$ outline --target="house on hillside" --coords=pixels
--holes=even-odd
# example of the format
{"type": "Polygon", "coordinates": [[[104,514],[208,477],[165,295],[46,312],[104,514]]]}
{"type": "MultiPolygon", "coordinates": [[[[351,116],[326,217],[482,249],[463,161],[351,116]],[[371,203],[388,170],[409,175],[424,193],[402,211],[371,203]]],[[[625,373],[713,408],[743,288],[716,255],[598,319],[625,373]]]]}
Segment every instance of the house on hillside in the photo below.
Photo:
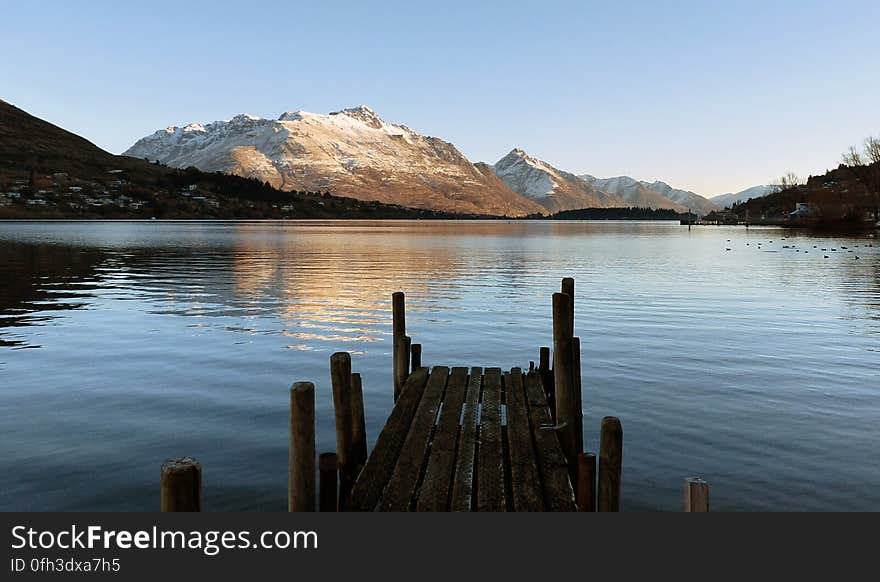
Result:
{"type": "Polygon", "coordinates": [[[806,202],[798,202],[794,211],[788,214],[789,220],[795,220],[809,217],[811,213],[810,204],[806,202]]]}

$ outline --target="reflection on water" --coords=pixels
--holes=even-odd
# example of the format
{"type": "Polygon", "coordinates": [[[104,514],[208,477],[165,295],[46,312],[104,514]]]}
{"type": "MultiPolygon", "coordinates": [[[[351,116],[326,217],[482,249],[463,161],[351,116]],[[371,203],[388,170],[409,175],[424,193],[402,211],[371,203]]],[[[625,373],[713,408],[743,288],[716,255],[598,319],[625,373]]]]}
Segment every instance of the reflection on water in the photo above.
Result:
{"type": "Polygon", "coordinates": [[[375,438],[391,404],[390,293],[398,288],[408,292],[408,332],[424,346],[426,363],[525,366],[550,339],[550,296],[564,274],[577,277],[577,332],[583,339],[586,441],[596,449],[600,417],[619,414],[625,427],[624,500],[628,509],[679,509],[682,478],[699,473],[712,481],[715,509],[880,509],[880,467],[876,466],[880,313],[880,250],[875,238],[826,238],[774,229],[698,228],[690,232],[670,223],[497,222],[0,223],[0,492],[0,509],[154,509],[157,505],[157,467],[168,456],[191,453],[205,463],[206,506],[212,509],[285,509],[287,389],[293,380],[310,379],[318,384],[318,445],[321,451],[335,447],[327,361],[333,351],[348,350],[363,376],[370,438],[375,438]]]}

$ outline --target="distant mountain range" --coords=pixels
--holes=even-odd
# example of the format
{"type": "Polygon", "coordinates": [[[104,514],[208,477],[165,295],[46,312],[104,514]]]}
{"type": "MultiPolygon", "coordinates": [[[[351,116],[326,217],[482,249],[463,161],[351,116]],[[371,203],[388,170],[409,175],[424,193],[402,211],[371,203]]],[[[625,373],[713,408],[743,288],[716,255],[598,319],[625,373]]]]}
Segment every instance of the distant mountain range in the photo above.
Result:
{"type": "Polygon", "coordinates": [[[511,190],[485,165],[473,164],[451,144],[435,137],[423,136],[405,126],[385,122],[370,108],[363,106],[326,114],[317,114],[300,111],[284,113],[277,119],[266,119],[240,114],[227,121],[166,128],[138,141],[124,154],[179,167],[193,166],[205,171],[218,171],[256,178],[282,190],[328,191],[337,195],[425,209],[462,213],[519,216],[546,212],[545,208],[511,190]]]}
{"type": "Polygon", "coordinates": [[[730,193],[716,196],[711,198],[710,201],[721,208],[730,208],[733,204],[747,201],[753,198],[759,198],[764,197],[774,192],[775,188],[771,185],[753,186],[752,187],[737,193],[730,193]]]}
{"type": "Polygon", "coordinates": [[[83,214],[116,215],[136,208],[141,216],[332,216],[349,211],[354,216],[399,216],[409,208],[428,213],[507,216],[545,215],[569,210],[635,207],[706,214],[729,199],[745,199],[768,192],[770,187],[757,187],[738,194],[707,199],[692,192],[676,189],[663,182],[643,182],[627,176],[602,179],[561,170],[516,148],[493,165],[471,162],[451,144],[438,138],[423,136],[405,126],[387,123],[365,105],[325,115],[291,111],[272,121],[242,114],[227,121],[166,128],[140,140],[119,157],[104,151],[86,140],[0,101],[0,187],[15,185],[45,192],[47,200],[30,202],[26,210],[63,213],[78,208],[83,214]],[[201,187],[199,195],[182,196],[180,185],[201,187]],[[333,193],[339,203],[304,193],[333,193]],[[120,195],[125,207],[108,201],[120,195]]]}
{"type": "Polygon", "coordinates": [[[638,207],[694,212],[703,215],[720,207],[715,202],[693,192],[677,189],[663,182],[645,182],[626,176],[603,179],[563,171],[516,148],[493,165],[471,162],[450,143],[435,137],[426,137],[405,126],[384,121],[370,107],[360,106],[324,115],[300,111],[284,113],[275,120],[240,114],[227,121],[165,128],[136,142],[125,154],[181,168],[192,166],[204,171],[218,171],[258,179],[283,190],[323,190],[354,198],[449,212],[517,216],[548,213],[585,208],[638,207]]]}
{"type": "Polygon", "coordinates": [[[559,170],[540,160],[533,158],[520,149],[514,149],[490,168],[504,181],[508,187],[519,194],[536,202],[552,213],[568,210],[591,208],[624,207],[629,205],[623,198],[596,188],[593,184],[573,174],[559,170]]]}

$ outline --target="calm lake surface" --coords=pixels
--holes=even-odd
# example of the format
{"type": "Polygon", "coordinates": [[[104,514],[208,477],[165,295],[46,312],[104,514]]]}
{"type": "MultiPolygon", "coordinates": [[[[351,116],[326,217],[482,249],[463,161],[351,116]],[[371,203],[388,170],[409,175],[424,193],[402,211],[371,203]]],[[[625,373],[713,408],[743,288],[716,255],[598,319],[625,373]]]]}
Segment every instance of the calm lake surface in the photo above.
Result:
{"type": "Polygon", "coordinates": [[[624,429],[623,507],[628,510],[680,510],[683,478],[700,474],[711,482],[713,510],[880,510],[880,242],[871,235],[850,238],[781,230],[734,227],[681,227],[674,223],[586,222],[228,222],[0,223],[0,510],[157,510],[160,463],[170,456],[193,455],[203,462],[207,510],[286,510],[288,388],[295,379],[317,383],[318,451],[335,450],[328,363],[331,352],[352,351],[354,369],[363,375],[370,446],[392,406],[390,293],[403,289],[408,295],[408,333],[424,346],[425,364],[526,366],[551,339],[551,296],[565,275],[576,277],[576,334],[582,338],[586,447],[596,451],[601,416],[621,416],[624,429]]]}

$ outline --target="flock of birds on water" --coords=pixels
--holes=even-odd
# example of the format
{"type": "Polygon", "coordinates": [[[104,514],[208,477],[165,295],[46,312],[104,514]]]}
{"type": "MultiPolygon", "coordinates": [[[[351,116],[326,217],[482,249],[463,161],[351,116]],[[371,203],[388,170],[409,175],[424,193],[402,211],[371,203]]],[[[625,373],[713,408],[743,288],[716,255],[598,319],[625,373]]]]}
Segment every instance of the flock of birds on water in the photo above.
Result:
{"type": "MultiPolygon", "coordinates": [[[[854,254],[856,250],[861,246],[855,243],[852,248],[841,245],[839,247],[820,247],[820,245],[813,245],[812,248],[817,252],[827,253],[844,251],[848,253],[853,253],[854,255],[854,260],[859,260],[860,256],[854,254]]],[[[799,253],[802,251],[795,244],[784,244],[781,249],[792,250],[799,253]]],[[[762,246],[766,243],[760,242],[755,243],[757,250],[765,250],[765,252],[778,252],[776,251],[767,251],[762,246]]],[[[862,244],[862,248],[867,248],[874,247],[872,243],[862,244]]],[[[831,255],[824,254],[822,258],[829,259],[831,255]]],[[[766,244],[771,245],[775,242],[769,239],[766,244]]],[[[729,246],[724,249],[728,251],[734,250],[729,246]]],[[[809,250],[803,250],[803,254],[809,254],[809,250]]],[[[788,240],[787,237],[780,237],[783,241],[788,240]]],[[[751,242],[745,242],[746,246],[751,246],[751,242]]],[[[726,242],[731,244],[731,239],[727,239],[726,242]]]]}

